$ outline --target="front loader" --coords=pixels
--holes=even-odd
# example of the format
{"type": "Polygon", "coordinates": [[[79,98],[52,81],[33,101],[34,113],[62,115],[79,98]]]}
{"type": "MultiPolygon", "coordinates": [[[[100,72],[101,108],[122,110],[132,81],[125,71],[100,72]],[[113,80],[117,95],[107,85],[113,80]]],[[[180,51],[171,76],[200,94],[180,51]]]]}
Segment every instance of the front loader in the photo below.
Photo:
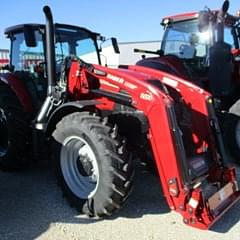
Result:
{"type": "Polygon", "coordinates": [[[62,24],[53,24],[50,8],[46,6],[44,10],[46,18],[46,25],[34,24],[25,24],[9,28],[5,31],[11,42],[11,58],[8,72],[0,75],[0,106],[2,123],[0,127],[4,134],[0,134],[0,165],[3,170],[12,170],[25,166],[28,154],[39,153],[43,149],[48,149],[54,163],[57,179],[64,194],[70,203],[81,212],[94,217],[108,217],[121,208],[131,192],[134,174],[133,156],[141,158],[144,151],[150,153],[157,167],[164,194],[170,209],[177,211],[183,216],[184,223],[197,228],[208,229],[233,205],[238,201],[240,197],[235,168],[225,165],[226,155],[218,122],[215,113],[211,94],[192,84],[188,84],[175,76],[163,72],[161,77],[155,73],[139,71],[133,66],[126,66],[116,69],[111,69],[98,64],[88,63],[95,59],[100,63],[100,51],[96,44],[99,35],[83,28],[62,24]],[[162,79],[173,84],[163,84],[162,79]],[[31,56],[37,56],[33,61],[31,56]]]}

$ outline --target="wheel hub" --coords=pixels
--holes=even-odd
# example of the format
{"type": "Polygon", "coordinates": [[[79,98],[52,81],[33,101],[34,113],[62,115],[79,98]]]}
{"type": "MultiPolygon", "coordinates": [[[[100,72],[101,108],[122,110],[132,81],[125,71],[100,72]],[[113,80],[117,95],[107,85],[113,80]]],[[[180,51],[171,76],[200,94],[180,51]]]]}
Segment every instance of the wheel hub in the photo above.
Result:
{"type": "Polygon", "coordinates": [[[89,157],[85,155],[80,155],[77,160],[77,166],[80,173],[80,174],[84,176],[84,177],[91,176],[91,175],[93,171],[93,166],[89,157]]]}
{"type": "Polygon", "coordinates": [[[88,142],[82,138],[78,136],[73,136],[66,138],[61,149],[60,162],[62,173],[67,185],[71,191],[81,199],[85,199],[92,198],[96,192],[98,187],[99,181],[99,171],[98,166],[97,159],[93,150],[88,142]]]}

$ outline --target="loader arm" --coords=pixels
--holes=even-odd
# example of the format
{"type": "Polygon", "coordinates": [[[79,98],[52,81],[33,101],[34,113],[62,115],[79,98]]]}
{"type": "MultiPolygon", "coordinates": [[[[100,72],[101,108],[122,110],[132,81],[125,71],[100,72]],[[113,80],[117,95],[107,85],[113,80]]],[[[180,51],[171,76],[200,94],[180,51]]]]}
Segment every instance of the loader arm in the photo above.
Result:
{"type": "Polygon", "coordinates": [[[101,102],[97,107],[99,110],[114,111],[116,104],[126,105],[132,107],[135,111],[142,112],[146,118],[148,123],[148,132],[147,136],[149,140],[157,167],[162,185],[163,191],[170,208],[180,213],[183,217],[186,224],[199,228],[206,229],[210,227],[221,215],[226,210],[239,199],[240,192],[238,190],[236,179],[235,169],[225,167],[222,160],[219,157],[219,152],[215,151],[216,144],[210,123],[213,117],[209,113],[208,104],[208,99],[212,99],[210,94],[191,84],[187,83],[190,88],[186,88],[185,81],[169,75],[162,75],[156,71],[156,73],[151,73],[139,67],[129,66],[128,69],[108,69],[104,67],[95,65],[91,71],[80,67],[78,62],[73,62],[71,68],[69,76],[73,76],[70,80],[70,87],[72,82],[79,88],[72,89],[72,95],[79,93],[78,97],[82,99],[87,98],[97,98],[101,102]],[[191,128],[191,134],[187,133],[187,137],[191,138],[192,144],[197,147],[194,150],[195,157],[191,155],[192,159],[186,149],[186,143],[183,134],[183,129],[180,125],[176,110],[176,102],[175,95],[171,96],[162,84],[156,84],[156,81],[162,81],[166,86],[163,79],[167,80],[173,84],[178,84],[175,87],[180,93],[183,100],[182,104],[187,106],[194,122],[200,121],[200,129],[195,123],[191,128]],[[214,200],[222,192],[226,197],[221,199],[217,204],[214,200]],[[201,170],[195,175],[193,165],[200,165],[201,170]],[[204,162],[205,155],[209,156],[211,164],[207,165],[204,162]],[[211,188],[211,194],[205,189],[211,188]]]}

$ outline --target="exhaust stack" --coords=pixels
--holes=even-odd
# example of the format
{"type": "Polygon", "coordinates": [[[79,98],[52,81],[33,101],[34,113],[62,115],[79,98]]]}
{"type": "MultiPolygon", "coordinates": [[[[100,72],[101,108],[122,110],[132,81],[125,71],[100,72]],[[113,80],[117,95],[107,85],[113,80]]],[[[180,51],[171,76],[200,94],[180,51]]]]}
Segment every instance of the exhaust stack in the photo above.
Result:
{"type": "Polygon", "coordinates": [[[218,27],[217,42],[222,43],[224,42],[224,28],[225,16],[226,16],[229,9],[230,4],[229,1],[230,0],[225,0],[221,9],[219,13],[218,14],[218,27]]]}
{"type": "Polygon", "coordinates": [[[53,105],[54,97],[54,89],[56,85],[56,72],[55,57],[55,53],[54,32],[54,28],[53,19],[50,7],[48,6],[44,6],[43,11],[45,15],[46,19],[46,25],[45,30],[46,40],[45,38],[46,44],[46,61],[47,69],[48,85],[47,96],[39,112],[35,121],[35,129],[39,130],[43,130],[49,114],[52,109],[53,105]]]}
{"type": "Polygon", "coordinates": [[[54,85],[55,87],[56,85],[56,72],[55,57],[55,53],[54,34],[54,28],[53,19],[50,7],[48,6],[44,6],[43,10],[46,18],[46,29],[45,27],[46,34],[45,32],[46,38],[46,56],[47,66],[48,86],[48,95],[52,95],[54,85]]]}

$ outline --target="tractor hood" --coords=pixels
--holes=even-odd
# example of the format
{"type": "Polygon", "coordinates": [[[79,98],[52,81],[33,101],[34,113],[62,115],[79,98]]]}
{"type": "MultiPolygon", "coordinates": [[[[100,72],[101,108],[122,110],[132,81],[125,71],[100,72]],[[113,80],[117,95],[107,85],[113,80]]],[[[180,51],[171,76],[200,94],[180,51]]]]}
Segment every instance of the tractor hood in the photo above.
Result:
{"type": "Polygon", "coordinates": [[[121,90],[121,89],[127,92],[131,92],[136,95],[136,92],[141,92],[148,91],[152,94],[156,96],[160,94],[162,96],[166,99],[170,97],[166,94],[163,84],[155,76],[150,73],[145,72],[141,71],[135,71],[134,69],[130,69],[129,66],[121,66],[121,68],[115,69],[108,68],[97,65],[94,65],[95,69],[97,69],[106,73],[106,77],[110,82],[121,90]],[[158,82],[155,85],[154,82],[158,82]]]}
{"type": "Polygon", "coordinates": [[[135,64],[139,66],[147,67],[151,68],[171,74],[184,79],[189,80],[189,75],[182,61],[178,58],[172,55],[165,55],[167,56],[155,57],[147,58],[140,60],[135,64]]]}
{"type": "Polygon", "coordinates": [[[125,79],[128,80],[128,79],[139,82],[140,83],[153,79],[153,77],[149,74],[144,73],[140,72],[138,72],[128,69],[128,66],[121,66],[121,68],[115,69],[113,69],[97,65],[94,65],[94,68],[99,70],[103,71],[108,74],[109,77],[117,82],[119,82],[119,80],[115,79],[111,75],[115,76],[116,77],[120,77],[125,79]]]}

